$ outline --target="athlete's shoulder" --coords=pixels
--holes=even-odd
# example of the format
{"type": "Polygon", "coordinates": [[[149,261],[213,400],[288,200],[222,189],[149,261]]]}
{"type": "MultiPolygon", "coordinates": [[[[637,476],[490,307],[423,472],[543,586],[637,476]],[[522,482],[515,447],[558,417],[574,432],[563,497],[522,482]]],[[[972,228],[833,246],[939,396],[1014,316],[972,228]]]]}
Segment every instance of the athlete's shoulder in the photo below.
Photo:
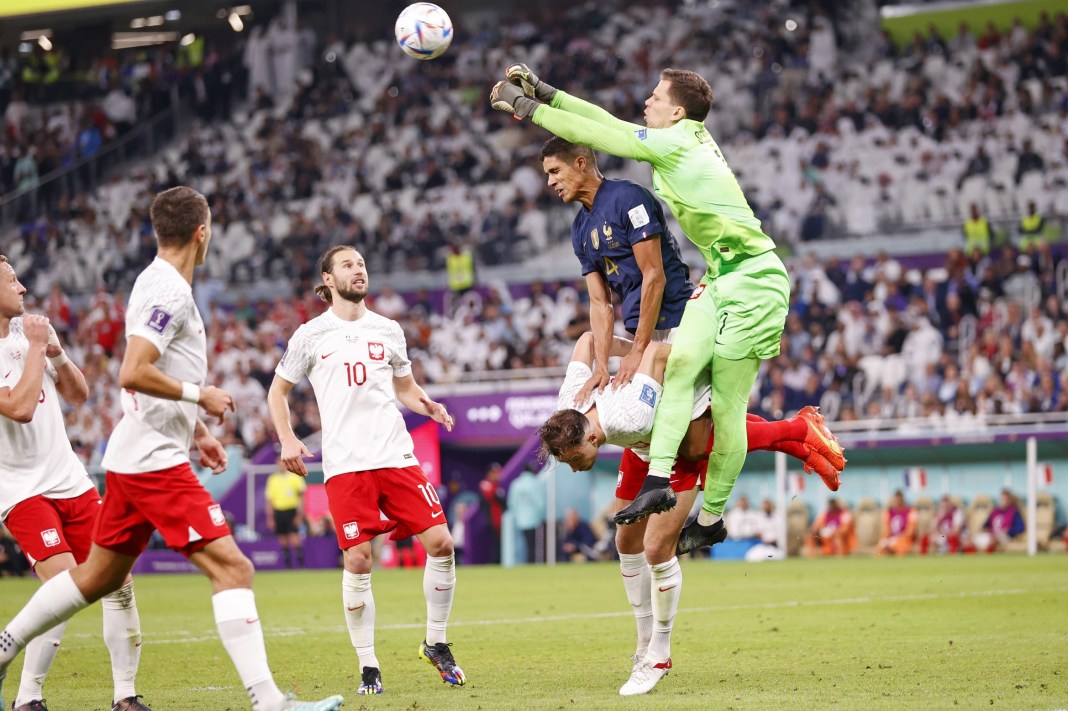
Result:
{"type": "Polygon", "coordinates": [[[337,320],[330,316],[329,312],[325,312],[311,319],[298,327],[294,333],[292,340],[295,341],[300,340],[314,342],[338,328],[337,320]]]}
{"type": "Polygon", "coordinates": [[[643,186],[635,182],[624,179],[610,179],[605,181],[606,185],[611,182],[611,194],[615,200],[624,201],[632,201],[638,199],[652,201],[654,198],[651,192],[643,186]]]}

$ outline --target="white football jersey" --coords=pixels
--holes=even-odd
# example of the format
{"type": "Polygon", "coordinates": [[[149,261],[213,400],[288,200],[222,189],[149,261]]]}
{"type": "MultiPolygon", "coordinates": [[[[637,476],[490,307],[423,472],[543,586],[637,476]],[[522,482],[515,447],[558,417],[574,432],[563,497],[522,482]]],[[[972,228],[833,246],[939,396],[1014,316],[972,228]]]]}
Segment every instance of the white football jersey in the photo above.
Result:
{"type": "MultiPolygon", "coordinates": [[[[191,286],[173,265],[157,257],[138,277],[131,291],[125,319],[126,338],[141,337],[151,342],[161,354],[155,365],[167,375],[180,381],[203,385],[207,372],[207,350],[204,324],[194,301],[191,286]]],[[[102,462],[104,468],[112,473],[132,474],[152,472],[188,462],[198,410],[196,403],[164,399],[123,389],[121,396],[123,416],[109,439],[102,462]]]]}
{"type": "Polygon", "coordinates": [[[344,321],[330,309],[298,328],[275,371],[278,376],[294,384],[307,376],[314,390],[322,424],[322,447],[324,478],[357,471],[417,465],[413,443],[397,405],[393,379],[411,374],[403,330],[397,322],[370,311],[356,321],[344,321]]]}
{"type": "MultiPolygon", "coordinates": [[[[588,400],[579,407],[574,406],[574,398],[592,375],[592,369],[581,361],[571,361],[568,366],[558,397],[558,409],[575,409],[584,414],[596,405],[599,422],[606,436],[606,443],[632,449],[638,456],[647,461],[654,417],[664,387],[646,374],[637,373],[627,386],[615,390],[610,385],[598,392],[594,392],[588,400]]],[[[711,383],[704,383],[695,393],[692,420],[700,417],[710,405],[711,383]]]]}
{"type": "MultiPolygon", "coordinates": [[[[39,495],[60,499],[77,497],[93,488],[85,468],[74,453],[66,434],[56,383],[59,374],[46,358],[44,376],[40,385],[39,402],[31,422],[23,424],[5,417],[0,417],[0,495],[0,520],[6,519],[13,507],[26,499],[39,495]]],[[[22,317],[10,320],[10,335],[0,340],[0,388],[15,388],[21,379],[29,344],[24,335],[22,317]]]]}

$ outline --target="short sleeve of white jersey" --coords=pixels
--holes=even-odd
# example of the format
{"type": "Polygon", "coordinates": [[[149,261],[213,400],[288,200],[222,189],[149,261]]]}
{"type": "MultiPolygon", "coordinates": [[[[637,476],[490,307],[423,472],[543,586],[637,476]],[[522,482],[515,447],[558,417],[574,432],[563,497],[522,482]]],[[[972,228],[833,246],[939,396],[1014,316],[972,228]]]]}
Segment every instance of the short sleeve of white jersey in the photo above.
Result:
{"type": "Polygon", "coordinates": [[[557,410],[576,409],[582,413],[586,412],[594,405],[594,398],[593,394],[581,407],[576,407],[573,400],[592,375],[592,369],[586,364],[579,361],[571,361],[567,368],[564,381],[559,392],[557,406],[557,410]]]}
{"type": "Polygon", "coordinates": [[[3,349],[0,349],[0,388],[13,388],[17,385],[18,377],[15,377],[15,370],[13,362],[7,356],[3,349]]]}
{"type": "Polygon", "coordinates": [[[127,337],[138,336],[144,338],[153,344],[161,354],[165,351],[188,317],[192,299],[191,293],[165,286],[159,290],[147,285],[145,289],[131,296],[125,324],[127,337]]]}
{"type": "Polygon", "coordinates": [[[296,331],[290,340],[275,370],[276,374],[289,382],[296,384],[310,372],[313,362],[312,345],[308,337],[307,327],[303,324],[296,331]]]}
{"type": "Polygon", "coordinates": [[[398,322],[392,322],[391,324],[395,342],[395,347],[391,356],[390,362],[393,368],[394,377],[404,377],[412,373],[411,362],[407,354],[406,341],[403,330],[398,322]]]}

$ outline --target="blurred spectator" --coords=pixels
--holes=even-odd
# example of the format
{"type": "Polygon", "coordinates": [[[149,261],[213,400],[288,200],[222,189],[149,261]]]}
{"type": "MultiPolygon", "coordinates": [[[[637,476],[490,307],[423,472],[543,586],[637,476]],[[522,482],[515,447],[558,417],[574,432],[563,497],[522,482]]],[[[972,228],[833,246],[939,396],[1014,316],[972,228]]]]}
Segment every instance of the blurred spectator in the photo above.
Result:
{"type": "Polygon", "coordinates": [[[546,498],[545,481],[527,467],[523,471],[509,486],[507,496],[507,508],[524,539],[525,556],[519,563],[545,563],[545,540],[546,498]]]}
{"type": "Polygon", "coordinates": [[[901,556],[910,553],[915,542],[916,528],[916,511],[907,504],[901,491],[897,491],[893,495],[884,512],[882,527],[882,535],[876,547],[876,555],[885,555],[891,553],[901,556]]]}
{"type": "Polygon", "coordinates": [[[562,530],[560,538],[560,553],[559,558],[561,562],[571,562],[592,561],[598,558],[595,548],[597,538],[588,524],[580,518],[578,512],[574,509],[566,509],[562,523],[562,530]]]}
{"type": "Polygon", "coordinates": [[[969,208],[969,218],[963,223],[964,243],[964,251],[971,256],[977,252],[985,256],[990,252],[993,235],[991,227],[987,218],[981,214],[979,206],[973,202],[969,208]]]}
{"type": "Polygon", "coordinates": [[[265,496],[267,523],[267,528],[275,534],[282,550],[286,568],[293,568],[293,553],[295,549],[297,565],[302,568],[304,564],[304,554],[300,530],[303,524],[303,495],[306,488],[304,478],[285,469],[279,460],[279,469],[268,476],[265,487],[265,496]]]}
{"type": "Polygon", "coordinates": [[[975,544],[978,549],[990,553],[1004,549],[1007,543],[1025,533],[1025,523],[1017,499],[1007,488],[1000,493],[999,504],[992,511],[983,526],[983,531],[975,535],[975,544]]]}
{"type": "Polygon", "coordinates": [[[727,530],[729,538],[736,540],[747,540],[760,538],[762,530],[762,517],[758,512],[750,508],[748,498],[743,495],[738,498],[737,504],[727,512],[724,518],[724,524],[727,530]]]}
{"type": "Polygon", "coordinates": [[[466,525],[465,521],[468,511],[468,504],[463,501],[458,501],[453,508],[450,531],[453,541],[456,562],[462,562],[466,536],[466,525]]]}
{"type": "Polygon", "coordinates": [[[482,500],[481,510],[485,511],[488,518],[489,528],[494,537],[493,546],[494,555],[493,560],[486,562],[500,563],[500,552],[502,517],[507,504],[505,492],[501,490],[499,483],[502,470],[500,463],[493,462],[490,467],[485,477],[480,481],[479,490],[482,500]]]}
{"type": "Polygon", "coordinates": [[[755,562],[772,559],[785,559],[785,552],[778,546],[779,530],[779,522],[775,514],[775,504],[766,497],[762,502],[760,511],[756,513],[759,524],[759,532],[760,543],[749,549],[746,553],[746,560],[755,562]]]}
{"type": "Polygon", "coordinates": [[[22,550],[6,528],[0,522],[0,577],[22,577],[29,573],[30,567],[22,550]]]}
{"type": "Polygon", "coordinates": [[[820,555],[846,556],[856,548],[856,540],[853,517],[850,511],[842,506],[836,498],[828,499],[826,510],[818,515],[807,534],[805,542],[805,554],[808,558],[820,555]]]}
{"type": "Polygon", "coordinates": [[[967,534],[965,526],[965,514],[953,501],[949,495],[942,495],[932,523],[932,529],[921,541],[921,553],[925,554],[930,550],[940,553],[957,553],[961,551],[967,534]]]}

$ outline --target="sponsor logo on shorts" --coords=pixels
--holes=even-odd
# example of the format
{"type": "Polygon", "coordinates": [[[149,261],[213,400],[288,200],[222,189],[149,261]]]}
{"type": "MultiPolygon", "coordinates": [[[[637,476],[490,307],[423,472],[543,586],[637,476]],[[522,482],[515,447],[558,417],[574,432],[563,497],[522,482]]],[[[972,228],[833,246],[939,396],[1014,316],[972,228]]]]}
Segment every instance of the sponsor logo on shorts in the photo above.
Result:
{"type": "Polygon", "coordinates": [[[343,524],[343,533],[346,540],[351,540],[356,539],[359,535],[359,531],[357,522],[351,522],[343,524]]]}
{"type": "Polygon", "coordinates": [[[155,308],[152,313],[146,324],[150,328],[160,334],[163,334],[172,318],[172,315],[161,308],[155,308]]]}
{"type": "Polygon", "coordinates": [[[219,504],[214,504],[208,507],[208,512],[212,523],[217,526],[225,525],[225,517],[219,504]]]}
{"type": "Polygon", "coordinates": [[[617,484],[617,488],[621,486],[623,482],[624,472],[622,469],[618,471],[617,484]]]}
{"type": "Polygon", "coordinates": [[[53,529],[48,529],[41,532],[43,543],[45,547],[54,547],[60,545],[60,537],[56,529],[52,528],[53,529]]]}
{"type": "Polygon", "coordinates": [[[385,349],[383,344],[378,342],[368,342],[368,355],[371,360],[382,361],[385,359],[385,349]]]}
{"type": "Polygon", "coordinates": [[[651,408],[654,408],[656,404],[656,393],[653,387],[647,384],[642,386],[642,390],[639,397],[640,401],[646,404],[651,408]]]}

